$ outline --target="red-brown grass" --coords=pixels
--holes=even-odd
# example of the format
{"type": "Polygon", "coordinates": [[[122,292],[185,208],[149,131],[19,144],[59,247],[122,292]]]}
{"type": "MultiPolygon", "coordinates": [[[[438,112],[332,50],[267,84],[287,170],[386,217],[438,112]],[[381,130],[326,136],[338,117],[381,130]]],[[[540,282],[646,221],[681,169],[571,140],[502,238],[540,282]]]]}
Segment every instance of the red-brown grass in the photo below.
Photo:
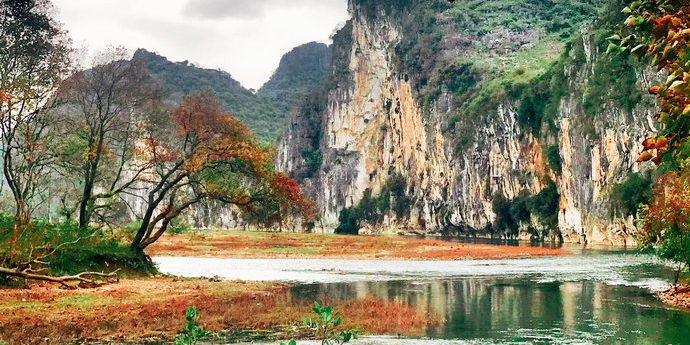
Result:
{"type": "Polygon", "coordinates": [[[230,258],[307,258],[408,260],[452,260],[474,258],[495,258],[518,257],[541,255],[560,255],[567,254],[565,250],[523,246],[525,247],[453,243],[448,241],[415,239],[387,236],[348,236],[317,234],[244,232],[233,231],[217,231],[203,234],[166,235],[147,249],[148,255],[195,256],[230,258]]]}
{"type": "MultiPolygon", "coordinates": [[[[294,301],[290,294],[288,285],[280,283],[270,283],[231,281],[214,282],[203,279],[152,278],[137,280],[123,280],[118,283],[93,289],[67,290],[48,285],[38,285],[25,289],[0,290],[0,339],[13,344],[43,344],[72,343],[80,341],[170,340],[181,328],[186,307],[196,306],[200,314],[200,324],[212,331],[258,329],[271,329],[285,325],[301,323],[301,318],[311,314],[311,301],[294,301]]],[[[360,300],[348,301],[329,301],[335,310],[340,310],[344,318],[343,327],[355,327],[367,333],[416,335],[421,333],[425,327],[443,322],[439,318],[398,302],[391,302],[369,297],[360,300]]]]}

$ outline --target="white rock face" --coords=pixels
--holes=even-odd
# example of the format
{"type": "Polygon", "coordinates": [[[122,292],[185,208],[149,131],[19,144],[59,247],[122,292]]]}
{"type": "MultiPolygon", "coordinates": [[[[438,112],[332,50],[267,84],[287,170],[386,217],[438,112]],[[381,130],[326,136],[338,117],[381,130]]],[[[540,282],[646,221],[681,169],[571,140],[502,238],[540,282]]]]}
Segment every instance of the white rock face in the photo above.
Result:
{"type": "MultiPolygon", "coordinates": [[[[357,204],[367,189],[376,195],[392,174],[401,174],[408,179],[408,192],[415,200],[410,216],[400,220],[390,214],[380,227],[362,229],[369,233],[410,233],[433,234],[458,227],[484,229],[495,219],[491,201],[493,193],[502,192],[508,200],[525,191],[535,195],[540,192],[549,178],[557,183],[560,194],[558,224],[564,241],[609,244],[634,244],[635,224],[632,218],[611,218],[605,206],[607,185],[618,182],[630,172],[641,169],[635,161],[641,150],[640,139],[653,132],[651,107],[638,106],[630,113],[611,105],[604,106],[605,114],[597,114],[593,125],[600,138],[593,138],[582,129],[581,120],[592,116],[584,113],[581,87],[589,74],[590,64],[599,53],[589,37],[582,38],[587,63],[579,69],[571,66],[565,67],[570,79],[571,93],[561,100],[555,125],[558,129],[557,141],[545,142],[521,130],[514,105],[507,100],[497,108],[497,115],[484,118],[479,122],[472,147],[459,153],[449,137],[444,137],[440,126],[452,111],[453,95],[442,91],[436,108],[423,115],[409,83],[399,73],[395,59],[395,47],[401,35],[394,23],[384,20],[373,22],[357,16],[352,19],[352,42],[349,69],[353,81],[348,88],[339,87],[329,92],[327,109],[322,113],[320,149],[323,153],[323,164],[316,174],[303,182],[319,205],[324,229],[332,231],[337,225],[340,210],[357,204]],[[562,163],[561,173],[549,169],[544,155],[547,147],[556,145],[559,149],[562,163]]],[[[281,144],[277,167],[289,172],[304,163],[299,151],[304,142],[299,129],[302,125],[299,118],[294,119],[281,144]]],[[[652,73],[639,76],[641,87],[654,77],[652,73]]]]}
{"type": "MultiPolygon", "coordinates": [[[[354,42],[350,56],[350,69],[354,82],[350,89],[332,91],[329,96],[325,128],[325,150],[347,157],[356,157],[352,166],[335,163],[322,169],[321,177],[324,182],[319,190],[324,222],[331,227],[336,226],[340,209],[356,204],[367,189],[376,195],[392,174],[402,174],[415,189],[414,194],[424,201],[410,222],[403,227],[407,230],[418,231],[420,219],[428,226],[437,222],[433,205],[442,202],[442,189],[452,186],[451,172],[444,150],[444,139],[438,126],[431,126],[423,119],[415,101],[409,84],[400,78],[392,67],[393,52],[390,48],[396,44],[399,34],[391,23],[371,25],[362,18],[353,26],[352,34],[354,42]],[[353,177],[348,181],[341,181],[342,169],[351,169],[347,174],[353,177]]],[[[401,225],[387,222],[383,227],[382,232],[399,232],[401,225]]]]}

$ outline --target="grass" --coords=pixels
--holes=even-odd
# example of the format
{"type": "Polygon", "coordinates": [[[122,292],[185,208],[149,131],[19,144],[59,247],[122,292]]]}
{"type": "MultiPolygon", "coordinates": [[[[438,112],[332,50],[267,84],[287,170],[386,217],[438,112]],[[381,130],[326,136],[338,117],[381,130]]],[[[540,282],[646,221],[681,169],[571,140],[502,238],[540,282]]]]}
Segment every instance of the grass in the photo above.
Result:
{"type": "MultiPolygon", "coordinates": [[[[114,284],[91,289],[67,290],[51,285],[35,285],[28,289],[0,289],[0,344],[3,340],[21,344],[104,342],[148,341],[153,342],[169,341],[180,330],[186,308],[195,305],[200,313],[199,323],[209,330],[234,334],[262,333],[258,330],[270,330],[273,337],[304,337],[307,333],[299,327],[302,317],[311,316],[312,301],[291,298],[289,285],[280,283],[228,281],[215,282],[204,279],[151,278],[147,279],[126,279],[114,284]]],[[[355,327],[365,333],[382,334],[422,335],[425,327],[443,322],[440,318],[420,311],[409,304],[366,296],[360,299],[344,301],[336,300],[323,301],[342,311],[345,322],[343,328],[355,327]]]]}
{"type": "Polygon", "coordinates": [[[321,249],[316,249],[294,248],[271,248],[269,249],[253,249],[252,251],[258,252],[279,253],[320,253],[324,251],[321,249]]]}
{"type": "Polygon", "coordinates": [[[44,261],[43,267],[34,266],[33,269],[42,269],[41,273],[56,275],[74,274],[85,271],[103,271],[110,272],[120,268],[125,275],[145,275],[155,272],[155,268],[143,257],[131,251],[126,241],[119,238],[120,234],[116,234],[106,230],[94,228],[80,229],[76,223],[72,222],[51,223],[39,220],[34,220],[24,228],[16,229],[14,218],[4,213],[0,213],[0,265],[11,268],[20,266],[24,263],[45,256],[39,261],[44,261]]]}
{"type": "Polygon", "coordinates": [[[429,240],[382,236],[354,236],[323,234],[280,233],[232,231],[208,231],[202,236],[192,234],[174,235],[165,235],[146,250],[148,254],[154,256],[175,256],[237,258],[282,258],[361,259],[404,260],[408,259],[425,260],[436,260],[451,259],[519,257],[537,255],[558,255],[567,254],[563,250],[532,247],[522,247],[463,244],[437,240],[429,240]]]}
{"type": "Polygon", "coordinates": [[[525,84],[547,72],[560,57],[564,50],[565,44],[563,40],[554,35],[550,35],[541,39],[531,46],[506,54],[499,55],[481,53],[468,57],[457,58],[458,62],[463,63],[472,63],[474,68],[484,73],[493,77],[491,81],[501,84],[525,84]]]}

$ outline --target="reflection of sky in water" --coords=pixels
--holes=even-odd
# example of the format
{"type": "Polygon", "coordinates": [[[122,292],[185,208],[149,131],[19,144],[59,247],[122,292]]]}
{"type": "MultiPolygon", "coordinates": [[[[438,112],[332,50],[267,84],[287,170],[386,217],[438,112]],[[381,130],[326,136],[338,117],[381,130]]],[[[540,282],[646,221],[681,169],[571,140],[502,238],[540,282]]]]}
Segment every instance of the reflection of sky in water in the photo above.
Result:
{"type": "MultiPolygon", "coordinates": [[[[229,279],[290,281],[301,283],[292,290],[293,298],[306,304],[316,299],[358,299],[371,296],[404,303],[420,310],[444,317],[445,325],[423,330],[424,336],[433,339],[398,339],[394,337],[365,337],[352,344],[395,344],[418,345],[464,344],[688,344],[686,332],[690,327],[690,314],[669,309],[660,304],[649,291],[665,287],[673,276],[671,267],[650,255],[585,253],[573,256],[494,260],[441,261],[359,261],[337,260],[261,260],[190,258],[155,258],[162,272],[186,276],[218,276],[229,279]]],[[[297,344],[313,344],[302,340],[297,344]]]]}

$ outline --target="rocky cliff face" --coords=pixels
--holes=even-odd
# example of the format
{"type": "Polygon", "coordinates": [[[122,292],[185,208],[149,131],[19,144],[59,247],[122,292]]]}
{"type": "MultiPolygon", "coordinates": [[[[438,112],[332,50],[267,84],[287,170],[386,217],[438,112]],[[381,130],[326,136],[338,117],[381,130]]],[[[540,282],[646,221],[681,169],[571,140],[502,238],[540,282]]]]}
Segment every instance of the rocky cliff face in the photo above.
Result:
{"type": "MultiPolygon", "coordinates": [[[[433,25],[442,33],[429,59],[439,61],[426,72],[414,73],[409,55],[400,51],[419,30],[410,32],[404,18],[410,18],[420,8],[403,7],[397,15],[374,6],[373,12],[363,10],[364,1],[350,0],[350,11],[354,15],[332,48],[346,58],[332,61],[333,80],[325,85],[322,95],[314,95],[311,106],[298,111],[282,141],[277,165],[297,178],[320,207],[323,227],[328,230],[337,227],[341,210],[356,206],[366,194],[379,195],[391,176],[402,175],[406,182],[405,195],[414,201],[405,213],[385,212],[382,222],[361,222],[360,233],[407,233],[461,235],[482,234],[509,234],[494,226],[503,216],[495,209],[497,194],[510,202],[533,194],[543,199],[547,193],[540,193],[551,184],[556,186],[557,209],[549,211],[556,224],[549,230],[547,222],[539,222],[545,211],[534,211],[519,224],[519,237],[561,238],[565,241],[610,244],[633,244],[635,229],[633,217],[612,216],[606,198],[607,185],[619,182],[630,172],[641,169],[635,161],[640,152],[640,140],[654,130],[652,120],[654,101],[635,94],[624,96],[638,99],[625,107],[610,89],[596,90],[600,70],[609,62],[600,48],[600,39],[589,30],[573,34],[566,45],[557,40],[549,41],[549,34],[538,28],[520,34],[497,30],[479,37],[459,29],[451,14],[458,7],[444,8],[433,15],[433,25]],[[484,70],[475,58],[486,53],[490,60],[517,66],[525,54],[538,51],[543,45],[558,52],[545,68],[535,72],[504,69],[495,75],[484,70]],[[487,96],[488,88],[508,73],[525,82],[487,96]],[[464,64],[468,57],[472,58],[471,76],[445,73],[450,65],[464,64]],[[456,81],[468,79],[468,87],[456,87],[456,81]],[[540,92],[549,96],[539,99],[532,95],[540,92]]],[[[641,72],[633,76],[631,89],[643,89],[656,75],[641,72]]],[[[529,67],[541,63],[540,56],[526,62],[529,67]]]]}

